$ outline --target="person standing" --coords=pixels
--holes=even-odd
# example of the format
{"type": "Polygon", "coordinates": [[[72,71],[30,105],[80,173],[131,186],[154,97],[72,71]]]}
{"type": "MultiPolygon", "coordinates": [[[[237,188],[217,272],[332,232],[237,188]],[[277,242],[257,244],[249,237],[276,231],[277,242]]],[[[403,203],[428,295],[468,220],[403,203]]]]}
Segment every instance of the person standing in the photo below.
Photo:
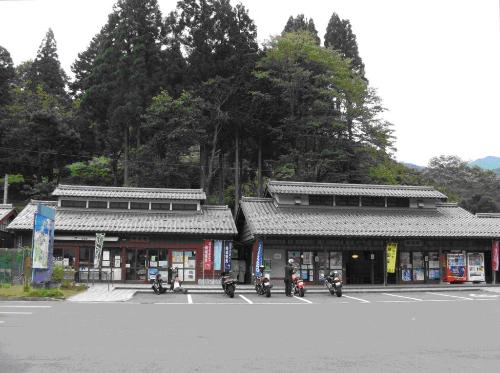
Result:
{"type": "Polygon", "coordinates": [[[291,297],[292,295],[292,276],[294,268],[293,265],[293,259],[289,259],[287,264],[285,267],[285,275],[284,279],[285,285],[285,295],[291,297]]]}

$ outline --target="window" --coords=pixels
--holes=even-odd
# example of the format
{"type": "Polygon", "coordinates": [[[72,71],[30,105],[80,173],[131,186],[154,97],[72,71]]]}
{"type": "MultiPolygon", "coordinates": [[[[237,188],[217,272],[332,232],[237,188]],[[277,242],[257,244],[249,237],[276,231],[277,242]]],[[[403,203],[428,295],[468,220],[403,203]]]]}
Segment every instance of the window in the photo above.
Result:
{"type": "Polygon", "coordinates": [[[388,197],[387,200],[387,207],[408,207],[410,206],[410,202],[409,198],[402,198],[392,197],[388,197]]]}
{"type": "Polygon", "coordinates": [[[113,209],[128,209],[128,202],[110,202],[110,208],[113,209]]]}
{"type": "Polygon", "coordinates": [[[385,207],[385,198],[383,197],[363,197],[361,198],[362,206],[371,207],[385,207]]]}
{"type": "Polygon", "coordinates": [[[130,209],[143,210],[149,210],[149,203],[145,202],[131,202],[130,205],[130,209]]]}
{"type": "Polygon", "coordinates": [[[154,210],[170,210],[170,203],[152,203],[151,205],[151,209],[154,210]]]}
{"type": "Polygon", "coordinates": [[[107,207],[107,201],[89,201],[89,203],[88,207],[91,208],[102,209],[106,209],[107,207]]]}
{"type": "Polygon", "coordinates": [[[86,206],[86,201],[76,200],[61,200],[61,207],[68,207],[85,208],[86,206]]]}
{"type": "Polygon", "coordinates": [[[309,205],[320,206],[333,206],[333,196],[327,195],[310,195],[309,198],[309,205]]]}
{"type": "Polygon", "coordinates": [[[359,197],[357,196],[336,196],[335,198],[335,202],[336,206],[359,206],[359,197]]]}
{"type": "Polygon", "coordinates": [[[192,211],[196,211],[197,209],[197,204],[181,203],[173,203],[172,206],[172,210],[192,211]]]}

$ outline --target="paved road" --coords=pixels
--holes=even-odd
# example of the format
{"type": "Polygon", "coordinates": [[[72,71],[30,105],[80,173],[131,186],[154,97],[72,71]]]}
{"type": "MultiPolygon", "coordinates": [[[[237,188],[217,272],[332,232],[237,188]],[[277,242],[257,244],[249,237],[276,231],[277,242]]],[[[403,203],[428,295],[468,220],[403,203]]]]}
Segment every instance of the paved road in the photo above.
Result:
{"type": "Polygon", "coordinates": [[[317,372],[453,372],[457,371],[498,372],[500,364],[500,293],[477,292],[435,293],[360,294],[339,298],[323,294],[311,294],[302,299],[275,294],[270,299],[248,294],[230,299],[219,294],[161,295],[137,294],[130,302],[112,303],[34,302],[0,302],[0,372],[131,372],[140,371],[173,372],[253,371],[274,372],[304,371],[317,372]]]}

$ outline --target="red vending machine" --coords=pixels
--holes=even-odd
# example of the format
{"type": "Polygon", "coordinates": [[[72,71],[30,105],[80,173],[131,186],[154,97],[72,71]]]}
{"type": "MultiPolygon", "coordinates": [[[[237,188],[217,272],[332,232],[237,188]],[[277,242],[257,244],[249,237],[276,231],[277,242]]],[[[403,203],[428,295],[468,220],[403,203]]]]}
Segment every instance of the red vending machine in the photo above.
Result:
{"type": "Polygon", "coordinates": [[[464,282],[467,280],[466,261],[464,253],[446,253],[443,257],[443,269],[442,273],[444,282],[455,283],[464,282]]]}

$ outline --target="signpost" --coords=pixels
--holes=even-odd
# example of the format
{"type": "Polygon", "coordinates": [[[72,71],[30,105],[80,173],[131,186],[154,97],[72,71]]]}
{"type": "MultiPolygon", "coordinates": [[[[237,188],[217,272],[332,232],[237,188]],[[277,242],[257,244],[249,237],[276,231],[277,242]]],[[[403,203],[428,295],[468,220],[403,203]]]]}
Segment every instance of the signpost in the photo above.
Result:
{"type": "Polygon", "coordinates": [[[33,236],[32,244],[33,250],[32,277],[32,283],[40,283],[49,281],[52,273],[52,263],[54,236],[55,216],[55,209],[46,206],[38,203],[37,209],[34,215],[33,236]]]}

